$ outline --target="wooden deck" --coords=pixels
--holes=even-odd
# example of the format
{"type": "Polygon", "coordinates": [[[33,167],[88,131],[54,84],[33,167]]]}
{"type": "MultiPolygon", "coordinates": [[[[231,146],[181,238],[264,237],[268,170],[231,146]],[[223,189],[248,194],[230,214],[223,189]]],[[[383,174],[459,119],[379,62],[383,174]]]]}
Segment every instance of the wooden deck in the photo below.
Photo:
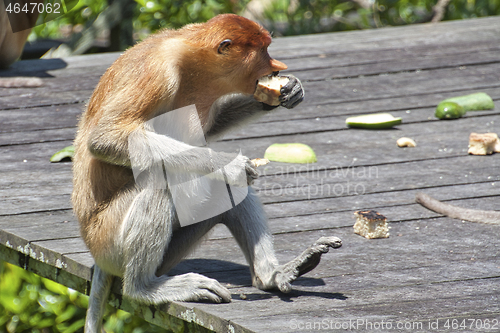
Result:
{"type": "MultiPolygon", "coordinates": [[[[343,247],[326,254],[318,268],[296,281],[290,294],[260,291],[252,287],[248,267],[235,242],[223,227],[217,228],[192,256],[175,268],[175,274],[194,271],[219,280],[231,289],[234,301],[229,304],[172,303],[156,307],[141,307],[121,299],[117,292],[112,296],[114,304],[160,324],[167,314],[221,332],[280,332],[333,331],[458,332],[500,332],[500,226],[465,222],[442,217],[414,203],[414,195],[420,191],[464,207],[497,210],[500,198],[500,154],[482,157],[467,155],[469,132],[500,132],[500,17],[382,29],[275,39],[270,50],[272,56],[288,64],[291,72],[302,80],[306,93],[306,100],[294,110],[280,110],[233,134],[212,147],[222,150],[240,149],[251,158],[262,156],[271,143],[301,142],[310,145],[317,153],[318,163],[306,166],[271,163],[256,183],[270,221],[280,262],[291,259],[320,236],[333,235],[343,239],[343,247]],[[469,113],[460,120],[440,121],[433,117],[435,107],[441,99],[480,91],[488,93],[497,105],[494,110],[469,113]],[[388,239],[368,240],[353,234],[354,210],[373,208],[389,218],[392,234],[388,239]],[[391,130],[363,130],[345,128],[347,116],[385,111],[403,117],[403,124],[391,130]],[[402,136],[412,137],[417,143],[417,148],[398,148],[395,141],[402,136]]],[[[25,89],[0,89],[0,258],[87,293],[93,260],[79,236],[78,226],[70,206],[71,163],[50,164],[49,159],[53,153],[72,143],[77,119],[100,76],[118,55],[104,54],[49,60],[21,61],[0,76],[38,76],[43,78],[44,87],[25,89]]]]}

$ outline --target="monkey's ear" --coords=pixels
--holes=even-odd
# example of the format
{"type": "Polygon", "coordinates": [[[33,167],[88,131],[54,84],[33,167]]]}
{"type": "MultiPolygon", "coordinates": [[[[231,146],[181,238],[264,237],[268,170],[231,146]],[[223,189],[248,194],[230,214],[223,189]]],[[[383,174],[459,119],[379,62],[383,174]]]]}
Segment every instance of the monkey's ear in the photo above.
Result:
{"type": "Polygon", "coordinates": [[[219,55],[220,54],[224,53],[229,47],[232,43],[232,40],[230,39],[224,39],[220,44],[217,51],[218,51],[219,55]]]}

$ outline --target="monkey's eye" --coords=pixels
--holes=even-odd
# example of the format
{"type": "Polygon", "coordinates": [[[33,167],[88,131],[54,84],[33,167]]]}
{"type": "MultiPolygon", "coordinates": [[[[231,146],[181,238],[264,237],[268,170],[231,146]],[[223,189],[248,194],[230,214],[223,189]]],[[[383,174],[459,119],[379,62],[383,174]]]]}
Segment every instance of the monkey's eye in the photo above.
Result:
{"type": "Polygon", "coordinates": [[[219,55],[220,54],[224,53],[229,47],[232,43],[232,40],[230,39],[224,39],[220,44],[217,51],[218,51],[219,55]]]}

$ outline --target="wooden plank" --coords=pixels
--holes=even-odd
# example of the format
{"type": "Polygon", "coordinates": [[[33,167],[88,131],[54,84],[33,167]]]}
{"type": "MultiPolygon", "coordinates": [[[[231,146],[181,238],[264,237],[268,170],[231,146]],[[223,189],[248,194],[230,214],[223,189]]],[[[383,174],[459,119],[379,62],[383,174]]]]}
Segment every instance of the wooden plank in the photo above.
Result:
{"type": "MultiPolygon", "coordinates": [[[[351,115],[381,112],[398,112],[393,114],[402,115],[405,123],[428,120],[438,102],[446,98],[458,95],[463,95],[481,91],[489,94],[495,101],[500,99],[500,88],[457,91],[424,95],[391,98],[390,102],[384,99],[371,99],[354,103],[350,102],[344,102],[321,105],[312,105],[307,102],[292,111],[281,108],[250,124],[227,135],[224,140],[230,140],[255,137],[257,133],[265,132],[274,135],[291,134],[304,131],[308,124],[296,121],[306,119],[314,122],[314,131],[320,131],[346,129],[344,119],[351,115]],[[268,128],[278,122],[287,126],[276,126],[268,128]],[[342,120],[336,120],[331,117],[343,116],[342,120]],[[267,125],[262,124],[267,122],[274,123],[267,125]],[[412,111],[420,111],[416,113],[412,111]]],[[[33,108],[17,110],[5,110],[0,113],[0,146],[16,144],[68,140],[68,142],[74,138],[77,119],[83,110],[83,104],[62,106],[33,108]],[[20,112],[25,113],[25,117],[17,117],[20,112]]],[[[496,111],[483,111],[481,112],[470,112],[464,117],[473,117],[488,114],[496,114],[496,111]]]]}
{"type": "Polygon", "coordinates": [[[439,69],[451,68],[463,66],[475,66],[485,64],[498,63],[500,59],[498,50],[487,51],[470,53],[471,54],[448,55],[429,57],[425,57],[414,55],[415,58],[407,57],[402,53],[400,59],[386,59],[382,61],[373,60],[372,62],[365,64],[333,67],[326,62],[312,61],[309,59],[300,59],[299,63],[305,65],[305,68],[296,66],[290,68],[295,70],[295,75],[306,80],[310,80],[339,79],[360,76],[370,76],[382,74],[393,74],[401,72],[414,71],[421,71],[439,69]]]}
{"type": "MultiPolygon", "coordinates": [[[[0,109],[13,109],[40,106],[41,105],[58,105],[72,103],[81,103],[86,101],[90,97],[91,93],[103,71],[102,69],[94,74],[87,74],[89,78],[84,78],[83,83],[75,83],[74,76],[81,76],[81,73],[73,73],[68,77],[67,82],[63,82],[59,79],[51,81],[47,78],[46,83],[47,87],[23,89],[2,89],[3,93],[0,92],[0,96],[5,94],[0,105],[0,109]],[[58,85],[58,96],[51,96],[52,85],[58,85]],[[39,104],[34,104],[35,100],[39,100],[39,104]],[[16,95],[9,96],[9,93],[16,95]],[[20,101],[19,97],[24,97],[20,101]],[[60,89],[61,83],[64,83],[60,89]]],[[[421,60],[423,64],[427,64],[428,67],[420,66],[418,62],[414,61],[399,61],[383,63],[373,63],[362,65],[330,69],[320,68],[315,70],[299,71],[300,67],[291,72],[296,75],[304,81],[313,80],[323,80],[329,78],[343,78],[362,75],[372,75],[390,72],[397,74],[402,71],[417,70],[417,74],[422,74],[415,78],[420,79],[427,70],[420,71],[421,67],[425,69],[440,68],[445,64],[449,67],[462,67],[479,63],[492,64],[492,66],[499,61],[498,52],[493,51],[484,53],[483,57],[479,54],[471,54],[471,60],[467,60],[460,56],[455,60],[445,57],[441,58],[440,61],[430,65],[429,61],[421,60]],[[410,62],[413,66],[407,66],[410,62]]],[[[316,85],[305,85],[306,91],[315,91],[319,89],[316,85]]],[[[472,76],[476,74],[472,70],[476,66],[469,66],[468,70],[465,75],[472,76]]],[[[493,74],[498,72],[492,69],[492,78],[499,78],[493,74]]],[[[355,88],[356,92],[365,93],[362,89],[355,88]]],[[[483,80],[487,80],[487,76],[483,75],[483,80]]],[[[334,88],[328,91],[336,91],[334,88]]],[[[468,86],[469,89],[475,86],[468,86]]],[[[473,79],[471,84],[475,83],[473,79]]],[[[435,81],[439,81],[437,77],[435,81]]],[[[480,87],[488,87],[483,85],[480,87]]]]}
{"type": "Polygon", "coordinates": [[[68,128],[62,128],[33,130],[27,131],[8,132],[0,133],[0,146],[9,146],[23,144],[28,144],[44,142],[59,142],[58,145],[60,144],[59,149],[71,144],[76,134],[76,127],[70,127],[68,128]]]}
{"type": "Polygon", "coordinates": [[[55,224],[63,223],[69,221],[76,220],[72,210],[68,209],[66,210],[61,210],[50,212],[40,212],[27,214],[13,215],[4,215],[0,216],[0,229],[2,230],[7,227],[14,228],[20,228],[22,229],[30,227],[41,226],[51,226],[55,224]]]}
{"type": "MultiPolygon", "coordinates": [[[[436,293],[420,293],[422,285],[426,289],[437,285],[458,282],[454,292],[439,290],[439,293],[459,299],[463,299],[463,289],[459,287],[460,283],[472,279],[499,278],[491,275],[500,264],[495,254],[465,242],[462,236],[473,229],[479,243],[494,241],[495,227],[446,219],[415,221],[394,226],[402,235],[383,240],[370,241],[353,234],[352,230],[339,229],[335,231],[344,241],[344,247],[326,255],[331,259],[325,259],[315,271],[314,279],[322,279],[324,284],[307,279],[304,286],[298,280],[297,292],[285,298],[293,299],[295,306],[280,307],[282,295],[269,295],[252,289],[241,291],[253,300],[259,300],[259,309],[271,316],[281,315],[281,318],[302,317],[308,310],[312,312],[323,305],[321,295],[330,294],[324,301],[332,306],[331,300],[337,298],[339,293],[352,299],[355,303],[349,305],[350,309],[361,306],[375,306],[389,302],[395,308],[409,301],[394,296],[393,292],[405,290],[405,295],[418,298],[444,299],[436,293]],[[306,296],[302,303],[299,296],[319,295],[310,303],[306,296]],[[384,259],[379,259],[379,253],[385,253],[384,259]],[[469,276],[465,267],[471,269],[469,276]],[[373,260],[377,260],[377,265],[373,265],[373,260]],[[433,257],[431,266],[428,260],[433,257]],[[477,228],[483,230],[479,235],[477,228]],[[373,295],[377,295],[374,304],[373,295]],[[433,244],[432,248],[425,245],[433,244]],[[350,285],[343,287],[343,283],[350,285]]],[[[293,257],[299,239],[303,242],[304,236],[292,235],[275,235],[275,244],[281,260],[287,260],[293,257]]],[[[248,318],[252,315],[245,313],[245,303],[234,302],[231,307],[218,310],[226,313],[226,318],[248,318]]],[[[233,255],[232,261],[244,262],[244,258],[238,255],[234,256],[237,250],[234,242],[221,242],[220,246],[233,255]]],[[[200,248],[199,252],[206,258],[217,258],[212,243],[209,248],[200,248]]],[[[325,231],[310,234],[309,239],[324,235],[325,231]]],[[[387,308],[377,307],[385,313],[396,313],[387,308]]],[[[257,320],[261,325],[268,321],[257,320]]],[[[245,323],[249,327],[253,329],[253,325],[245,323]]],[[[207,310],[214,306],[206,305],[207,310]]],[[[267,331],[276,331],[275,327],[267,331]]],[[[343,311],[341,306],[337,311],[343,311]]]]}
{"type": "Polygon", "coordinates": [[[84,55],[80,55],[62,58],[46,59],[39,59],[25,60],[14,63],[10,68],[1,72],[0,77],[25,76],[35,75],[40,72],[47,72],[59,70],[60,71],[64,71],[72,69],[81,68],[89,70],[95,67],[106,67],[111,65],[118,57],[122,53],[116,52],[114,53],[104,53],[84,55]]]}
{"type": "Polygon", "coordinates": [[[401,48],[418,45],[429,45],[429,47],[440,47],[447,44],[460,44],[469,41],[479,41],[488,42],[497,40],[500,32],[500,23],[498,17],[488,17],[475,20],[442,22],[438,24],[423,24],[357,31],[328,34],[318,34],[279,38],[274,39],[269,51],[274,57],[285,59],[289,57],[309,56],[317,54],[327,54],[333,52],[352,52],[356,50],[364,50],[370,52],[376,49],[401,48]]]}
{"type": "MultiPolygon", "coordinates": [[[[291,71],[301,78],[301,74],[310,76],[309,71],[321,74],[313,79],[318,80],[324,78],[342,78],[363,75],[372,75],[384,73],[450,67],[498,62],[499,58],[498,48],[489,43],[473,41],[469,44],[458,46],[454,44],[429,49],[428,45],[408,48],[376,50],[368,53],[364,51],[347,54],[332,54],[286,60],[291,71]]],[[[107,64],[88,68],[81,67],[50,71],[51,78],[44,78],[44,86],[35,89],[36,93],[49,92],[55,88],[59,91],[78,90],[92,90],[108,66],[107,64]],[[74,80],[74,77],[79,77],[79,80],[74,80]]],[[[0,89],[0,96],[12,96],[29,95],[33,93],[34,88],[17,88],[15,89],[0,89]]]]}
{"type": "Polygon", "coordinates": [[[8,135],[14,132],[23,132],[26,136],[29,132],[33,131],[57,129],[63,129],[77,126],[77,119],[82,113],[86,105],[82,104],[76,104],[52,106],[28,108],[24,109],[6,110],[0,111],[0,134],[4,133],[8,135]]]}
{"type": "MultiPolygon", "coordinates": [[[[421,177],[433,183],[448,185],[456,180],[457,174],[463,170],[476,171],[472,174],[464,174],[460,177],[464,183],[495,180],[494,171],[487,170],[483,178],[475,165],[484,159],[496,159],[497,155],[484,157],[466,156],[466,149],[468,141],[464,136],[458,141],[453,133],[461,128],[454,125],[460,122],[470,127],[470,120],[463,119],[455,122],[435,121],[436,127],[427,126],[425,131],[421,131],[421,125],[417,124],[411,125],[418,134],[412,135],[419,143],[418,149],[409,150],[397,148],[394,143],[397,137],[390,131],[376,131],[377,141],[372,138],[374,131],[353,131],[359,136],[359,140],[351,140],[352,131],[344,131],[335,138],[341,142],[344,136],[345,142],[342,151],[322,153],[336,143],[320,145],[316,142],[329,141],[317,138],[328,134],[316,134],[310,139],[304,140],[307,136],[302,135],[302,142],[311,143],[320,157],[320,162],[313,166],[301,166],[273,163],[271,167],[264,168],[263,176],[256,183],[256,188],[262,188],[264,195],[268,190],[272,194],[276,192],[273,188],[286,189],[290,198],[304,200],[304,187],[317,192],[312,198],[324,195],[324,189],[335,190],[339,185],[343,188],[351,182],[358,184],[362,181],[363,192],[380,191],[377,187],[387,182],[379,178],[378,173],[382,172],[390,176],[387,181],[402,183],[408,169],[415,168],[418,164],[399,164],[389,167],[386,163],[418,161],[434,155],[434,160],[423,162],[420,167],[426,170],[445,170],[449,176],[436,180],[431,177],[433,172],[429,171],[414,179],[406,178],[406,183],[418,184],[421,177]],[[285,172],[287,179],[282,181],[268,177],[285,172]],[[313,180],[302,179],[303,175],[295,173],[307,171],[312,174],[313,180]],[[345,150],[364,153],[349,156],[343,155],[345,150]],[[366,179],[374,169],[378,172],[374,179],[366,179]],[[461,159],[454,161],[452,157],[461,159]],[[363,180],[359,177],[361,172],[363,180]]],[[[50,154],[46,153],[44,158],[25,163],[16,158],[13,166],[6,165],[6,178],[1,182],[6,186],[0,193],[8,197],[3,214],[7,214],[12,207],[17,214],[21,212],[17,207],[28,206],[31,210],[58,209],[50,206],[50,202],[59,203],[53,198],[54,188],[59,195],[66,198],[67,205],[60,208],[69,208],[69,200],[71,175],[70,164],[51,164],[46,160],[50,154]],[[42,176],[46,169],[51,171],[51,179],[46,179],[42,176]],[[18,181],[18,175],[25,173],[24,181],[18,181]],[[12,169],[19,170],[9,177],[12,169]],[[42,206],[35,203],[40,202],[42,206]]],[[[479,131],[489,131],[489,126],[488,117],[474,119],[479,124],[473,127],[479,131]]],[[[5,162],[9,162],[9,152],[3,154],[6,158],[5,162]]],[[[286,196],[282,196],[282,201],[292,200],[286,196]]],[[[264,148],[261,153],[256,153],[252,156],[262,156],[264,148]]],[[[36,151],[48,151],[45,147],[36,151]]],[[[252,140],[254,144],[262,139],[252,140]]]]}
{"type": "MultiPolygon", "coordinates": [[[[311,100],[321,101],[322,104],[349,100],[354,101],[364,100],[370,98],[391,98],[399,96],[407,96],[441,92],[451,92],[456,90],[490,88],[498,87],[498,73],[499,63],[493,63],[482,66],[473,66],[439,69],[425,71],[403,72],[392,74],[362,77],[362,80],[356,79],[347,79],[339,81],[332,80],[308,82],[304,88],[311,100]]],[[[318,77],[311,70],[301,75],[301,79],[306,81],[318,77]]]]}
{"type": "MultiPolygon", "coordinates": [[[[310,145],[318,152],[319,161],[314,167],[321,168],[332,166],[347,166],[352,162],[352,158],[356,156],[358,165],[370,164],[369,160],[370,156],[351,152],[358,152],[362,146],[364,151],[376,148],[391,151],[391,156],[385,156],[378,151],[372,152],[382,156],[377,157],[378,163],[400,161],[401,157],[405,156],[405,161],[410,151],[414,159],[421,159],[420,154],[429,154],[436,157],[447,156],[456,156],[456,150],[462,151],[467,148],[468,134],[463,134],[456,140],[457,130],[462,133],[479,132],[488,132],[493,130],[494,122],[497,116],[496,111],[485,111],[481,113],[470,112],[470,116],[452,121],[441,121],[435,120],[427,122],[425,127],[420,124],[426,118],[433,117],[433,110],[428,108],[418,112],[413,111],[409,113],[403,111],[393,114],[410,118],[410,122],[399,126],[406,136],[423,137],[418,148],[412,150],[398,149],[393,142],[403,134],[396,130],[375,131],[354,129],[347,129],[345,125],[345,117],[331,117],[332,127],[338,129],[334,136],[326,131],[317,133],[311,127],[309,120],[303,123],[297,122],[299,128],[294,131],[293,135],[284,135],[277,137],[261,135],[257,138],[251,138],[234,141],[216,142],[212,146],[215,150],[226,151],[233,151],[238,148],[244,148],[243,153],[249,156],[261,157],[265,150],[270,144],[278,142],[302,142],[310,145]],[[447,150],[444,155],[436,155],[436,150],[446,148],[455,149],[453,155],[447,150]],[[347,155],[346,151],[352,154],[347,161],[340,164],[335,161],[342,160],[347,155]],[[308,128],[312,133],[306,135],[308,128]],[[435,142],[440,143],[436,148],[435,142]],[[357,139],[352,140],[353,136],[357,139]]],[[[66,145],[71,144],[71,140],[53,143],[49,142],[35,143],[31,145],[19,145],[14,151],[12,147],[0,147],[3,159],[0,171],[19,170],[39,170],[47,167],[53,170],[58,170],[62,165],[48,163],[48,159],[54,153],[66,145]]]]}
{"type": "MultiPolygon", "coordinates": [[[[436,61],[441,62],[443,58],[448,58],[458,61],[464,60],[474,62],[471,55],[494,52],[498,50],[497,41],[500,37],[496,37],[494,40],[488,41],[475,40],[465,41],[460,44],[443,42],[439,47],[432,45],[423,44],[419,45],[411,45],[395,48],[380,48],[372,50],[369,53],[364,50],[354,50],[347,52],[340,52],[334,48],[328,53],[324,54],[317,54],[310,56],[303,56],[293,57],[293,53],[287,57],[286,63],[292,71],[304,71],[321,68],[328,69],[334,68],[343,69],[341,68],[363,65],[374,65],[390,63],[396,64],[403,63],[407,65],[407,70],[414,69],[420,69],[412,63],[425,59],[424,66],[433,65],[436,61]]],[[[323,37],[324,40],[335,38],[335,35],[331,34],[323,37]]],[[[480,56],[475,63],[482,63],[480,56]]]]}
{"type": "MultiPolygon", "coordinates": [[[[280,217],[302,216],[312,214],[328,213],[331,210],[344,210],[349,209],[351,213],[355,210],[366,209],[381,209],[381,207],[394,207],[414,202],[414,198],[416,193],[423,190],[420,188],[411,190],[392,192],[379,192],[357,195],[353,194],[350,196],[328,197],[312,200],[305,200],[300,202],[294,201],[286,201],[265,205],[267,215],[271,218],[280,217]]],[[[447,199],[443,192],[454,190],[465,190],[464,197],[469,191],[470,196],[482,194],[485,196],[499,195],[498,182],[495,183],[488,182],[484,183],[478,183],[470,185],[438,187],[430,187],[425,189],[425,192],[431,195],[439,194],[440,199],[447,199]]]]}
{"type": "MultiPolygon", "coordinates": [[[[276,110],[259,119],[259,122],[274,122],[305,119],[328,118],[334,116],[348,116],[362,114],[381,112],[406,111],[405,119],[416,109],[431,108],[435,108],[439,102],[447,98],[459,95],[465,95],[480,92],[484,92],[490,95],[496,101],[500,100],[500,87],[495,88],[460,89],[444,92],[432,92],[420,95],[412,95],[393,97],[388,99],[375,97],[360,101],[341,101],[315,105],[307,99],[298,107],[292,111],[282,108],[276,110]]],[[[467,114],[467,116],[474,116],[476,112],[467,114]]],[[[246,127],[237,131],[239,132],[246,129],[246,127]]],[[[279,130],[278,126],[275,131],[279,130]]]]}
{"type": "Polygon", "coordinates": [[[50,106],[83,103],[87,102],[93,90],[93,89],[88,90],[61,91],[57,93],[40,91],[41,92],[33,91],[25,95],[17,96],[10,96],[2,97],[0,104],[0,109],[15,109],[31,107],[50,106]]]}

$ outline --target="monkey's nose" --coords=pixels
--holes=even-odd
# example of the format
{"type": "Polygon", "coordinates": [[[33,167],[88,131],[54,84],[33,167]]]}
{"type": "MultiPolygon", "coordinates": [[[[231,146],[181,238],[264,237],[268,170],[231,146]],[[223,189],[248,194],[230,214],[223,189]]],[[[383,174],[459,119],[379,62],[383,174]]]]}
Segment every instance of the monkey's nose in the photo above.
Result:
{"type": "Polygon", "coordinates": [[[271,59],[270,63],[273,72],[276,71],[286,70],[288,68],[287,65],[275,59],[271,59]]]}

